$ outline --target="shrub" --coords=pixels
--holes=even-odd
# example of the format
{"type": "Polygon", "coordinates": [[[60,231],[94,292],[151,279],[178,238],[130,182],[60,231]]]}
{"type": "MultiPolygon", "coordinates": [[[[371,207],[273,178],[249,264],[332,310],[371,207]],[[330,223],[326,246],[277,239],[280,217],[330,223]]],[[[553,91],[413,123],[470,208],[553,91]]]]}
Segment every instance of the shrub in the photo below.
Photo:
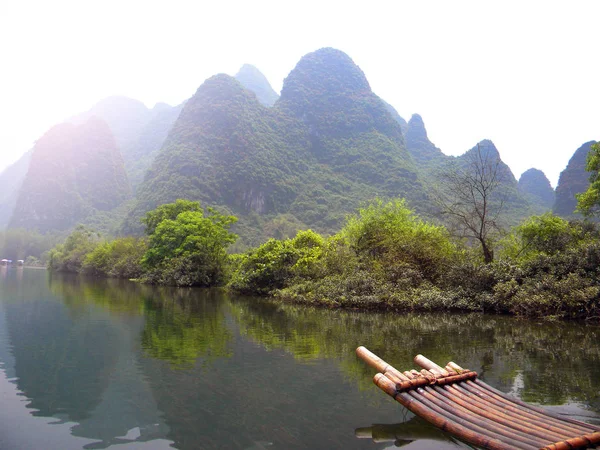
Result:
{"type": "Polygon", "coordinates": [[[80,225],[68,236],[63,244],[59,244],[49,252],[48,261],[48,266],[51,270],[67,272],[81,272],[86,255],[94,250],[99,242],[99,235],[96,233],[80,225]]]}
{"type": "Polygon", "coordinates": [[[326,245],[325,239],[311,230],[298,232],[294,238],[281,240],[271,239],[264,244],[240,257],[239,264],[229,287],[237,291],[249,294],[265,295],[289,285],[295,278],[316,276],[326,245]]]}
{"type": "MultiPolygon", "coordinates": [[[[181,286],[211,286],[223,284],[226,280],[228,264],[227,246],[234,242],[237,236],[229,231],[230,226],[237,220],[234,216],[225,216],[209,207],[207,217],[202,210],[187,210],[180,212],[176,209],[177,204],[184,205],[179,201],[170,205],[163,205],[156,210],[148,213],[146,223],[153,230],[148,239],[148,247],[142,258],[142,265],[146,272],[145,281],[152,283],[171,284],[181,286]],[[178,213],[174,219],[163,212],[172,210],[178,213]],[[156,216],[165,217],[154,226],[156,216]]],[[[196,202],[188,202],[183,206],[195,206],[196,202]]]]}
{"type": "Polygon", "coordinates": [[[146,244],[144,240],[132,237],[120,238],[100,244],[91,252],[86,255],[82,269],[83,272],[89,274],[129,279],[141,277],[142,273],[141,259],[146,250],[146,244]]]}

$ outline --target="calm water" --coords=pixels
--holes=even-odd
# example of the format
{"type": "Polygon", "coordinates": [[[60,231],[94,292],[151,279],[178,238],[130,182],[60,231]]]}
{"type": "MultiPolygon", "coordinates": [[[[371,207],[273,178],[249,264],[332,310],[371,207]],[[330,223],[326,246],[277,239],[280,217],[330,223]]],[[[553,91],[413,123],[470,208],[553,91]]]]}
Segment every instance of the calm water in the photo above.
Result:
{"type": "Polygon", "coordinates": [[[373,371],[357,360],[353,350],[359,345],[365,345],[399,368],[409,368],[413,356],[419,352],[442,364],[451,360],[479,372],[484,380],[504,391],[589,422],[600,423],[600,327],[571,324],[552,324],[478,315],[396,315],[305,309],[252,298],[238,298],[218,291],[158,289],[132,283],[51,275],[44,271],[0,268],[0,449],[219,449],[359,448],[363,450],[402,447],[410,449],[467,448],[417,418],[372,385],[373,371]]]}

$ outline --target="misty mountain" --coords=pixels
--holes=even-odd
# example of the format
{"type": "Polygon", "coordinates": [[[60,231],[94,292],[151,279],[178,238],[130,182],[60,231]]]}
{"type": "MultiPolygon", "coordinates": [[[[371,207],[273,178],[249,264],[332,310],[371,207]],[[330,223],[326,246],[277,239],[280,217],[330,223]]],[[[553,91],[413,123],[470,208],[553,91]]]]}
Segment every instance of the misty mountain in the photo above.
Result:
{"type": "Polygon", "coordinates": [[[173,107],[164,103],[159,103],[152,109],[147,108],[143,103],[137,100],[121,96],[112,96],[99,101],[87,111],[70,118],[69,123],[81,124],[93,117],[97,117],[106,122],[115,138],[117,146],[121,154],[133,189],[137,187],[142,180],[154,157],[163,144],[167,135],[182,109],[182,105],[173,107]]]}
{"type": "Polygon", "coordinates": [[[347,55],[335,49],[322,49],[304,56],[284,82],[281,96],[273,108],[265,107],[235,79],[226,75],[218,75],[207,80],[185,105],[139,191],[135,208],[125,224],[125,231],[139,230],[139,217],[159,204],[182,198],[199,200],[208,205],[217,205],[240,216],[237,230],[248,242],[262,240],[267,233],[285,228],[292,233],[299,227],[311,227],[324,232],[332,232],[338,229],[345,217],[363,202],[376,196],[389,197],[404,196],[419,210],[425,205],[426,194],[418,179],[415,166],[405,147],[400,125],[391,115],[383,102],[372,92],[364,74],[347,55]]]}
{"type": "Polygon", "coordinates": [[[18,195],[28,170],[32,153],[32,149],[25,153],[14,163],[4,169],[0,174],[0,230],[4,229],[9,223],[13,213],[14,208],[16,204],[18,195]]]}
{"type": "Polygon", "coordinates": [[[280,96],[274,91],[267,79],[255,66],[248,64],[244,64],[235,76],[236,79],[247,89],[255,93],[259,102],[265,106],[273,106],[280,96]]]}
{"type": "Polygon", "coordinates": [[[32,151],[29,169],[21,187],[10,224],[11,229],[19,227],[44,232],[66,230],[100,212],[108,212],[120,206],[130,195],[130,189],[122,159],[117,147],[116,141],[108,125],[97,117],[93,117],[80,126],[68,123],[54,126],[37,141],[32,151]]]}
{"type": "Polygon", "coordinates": [[[538,205],[543,212],[552,210],[555,199],[555,192],[543,171],[533,168],[531,168],[522,174],[518,182],[518,189],[533,206],[538,205]]]}
{"type": "Polygon", "coordinates": [[[556,194],[553,212],[558,215],[565,217],[569,217],[574,216],[574,212],[577,205],[576,194],[584,192],[589,187],[589,173],[585,170],[587,157],[592,145],[596,141],[591,141],[585,143],[577,149],[569,161],[566,168],[561,172],[556,190],[556,194]]]}

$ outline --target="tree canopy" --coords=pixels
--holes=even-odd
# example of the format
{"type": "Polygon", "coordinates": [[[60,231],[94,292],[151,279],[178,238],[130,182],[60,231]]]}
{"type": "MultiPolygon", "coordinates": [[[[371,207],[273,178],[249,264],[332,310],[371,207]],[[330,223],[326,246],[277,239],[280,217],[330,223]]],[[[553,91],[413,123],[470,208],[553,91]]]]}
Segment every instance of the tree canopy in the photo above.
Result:
{"type": "Polygon", "coordinates": [[[592,174],[589,176],[590,185],[586,191],[576,195],[577,201],[577,211],[587,216],[596,215],[598,214],[600,203],[600,142],[592,145],[587,157],[586,170],[592,174]]]}

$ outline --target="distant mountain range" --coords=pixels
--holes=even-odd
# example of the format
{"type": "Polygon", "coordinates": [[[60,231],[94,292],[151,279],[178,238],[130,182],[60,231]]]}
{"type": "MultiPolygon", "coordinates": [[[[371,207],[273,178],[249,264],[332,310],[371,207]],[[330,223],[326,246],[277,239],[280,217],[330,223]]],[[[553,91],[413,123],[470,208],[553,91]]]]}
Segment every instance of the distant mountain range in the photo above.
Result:
{"type": "MultiPolygon", "coordinates": [[[[83,221],[106,232],[139,233],[141,216],[158,205],[179,198],[198,200],[240,217],[236,230],[247,245],[254,245],[269,237],[284,237],[306,227],[330,234],[340,227],[346,215],[373,197],[404,197],[418,213],[432,217],[436,212],[429,197],[447,164],[463,164],[474,149],[483,149],[497,159],[501,156],[491,140],[484,140],[460,157],[447,156],[429,140],[422,116],[414,114],[407,123],[392,106],[373,93],[366,76],[347,54],[327,47],[304,56],[285,80],[280,97],[256,67],[245,64],[235,76],[215,75],[204,82],[187,102],[175,107],[160,103],[150,110],[137,100],[111,96],[49,131],[25,156],[0,174],[0,224],[46,231],[64,231],[83,221]]],[[[575,194],[587,188],[587,175],[583,169],[590,142],[578,150],[563,173],[555,194],[543,172],[533,168],[524,173],[518,183],[509,167],[500,162],[503,178],[500,194],[505,199],[506,224],[514,224],[530,215],[552,210],[564,216],[572,215],[575,194]]]]}

